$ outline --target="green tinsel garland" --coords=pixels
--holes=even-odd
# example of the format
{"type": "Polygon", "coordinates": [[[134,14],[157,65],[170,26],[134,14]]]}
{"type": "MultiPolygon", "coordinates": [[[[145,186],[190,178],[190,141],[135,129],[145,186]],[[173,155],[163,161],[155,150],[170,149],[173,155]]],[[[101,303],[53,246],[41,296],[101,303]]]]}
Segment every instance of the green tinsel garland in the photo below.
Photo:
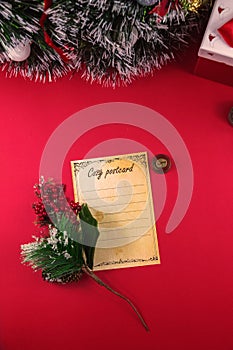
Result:
{"type": "Polygon", "coordinates": [[[157,0],[156,6],[166,1],[167,11],[162,17],[156,12],[152,13],[154,6],[142,6],[135,0],[58,0],[50,1],[45,10],[45,2],[37,0],[29,1],[18,1],[0,1],[0,62],[2,69],[6,70],[8,76],[14,76],[21,75],[32,80],[51,81],[71,72],[81,72],[82,77],[91,82],[95,81],[108,86],[126,85],[138,77],[153,74],[154,70],[160,68],[169,61],[189,43],[192,37],[196,36],[207,16],[213,0],[157,0]],[[25,40],[29,40],[31,47],[31,54],[24,62],[14,62],[9,58],[8,49],[12,49],[25,40]]]}

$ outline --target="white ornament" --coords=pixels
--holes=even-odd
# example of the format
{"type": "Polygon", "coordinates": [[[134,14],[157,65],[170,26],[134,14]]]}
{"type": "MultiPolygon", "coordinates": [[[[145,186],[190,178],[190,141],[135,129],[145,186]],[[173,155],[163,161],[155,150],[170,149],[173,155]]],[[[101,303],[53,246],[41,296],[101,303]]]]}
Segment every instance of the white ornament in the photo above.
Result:
{"type": "Polygon", "coordinates": [[[10,59],[14,61],[19,62],[26,60],[30,55],[31,51],[31,46],[29,42],[25,42],[27,43],[21,43],[17,44],[14,48],[7,48],[7,54],[10,59]]]}

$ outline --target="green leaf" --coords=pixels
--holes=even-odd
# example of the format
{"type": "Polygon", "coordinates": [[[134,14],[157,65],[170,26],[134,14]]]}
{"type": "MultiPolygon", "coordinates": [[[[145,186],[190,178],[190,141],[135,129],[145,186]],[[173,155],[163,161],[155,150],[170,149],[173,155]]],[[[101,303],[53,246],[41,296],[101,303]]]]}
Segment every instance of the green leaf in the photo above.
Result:
{"type": "Polygon", "coordinates": [[[82,240],[84,253],[86,258],[86,262],[87,266],[91,269],[93,269],[94,254],[97,240],[99,236],[99,232],[97,226],[97,221],[92,215],[87,205],[88,204],[83,204],[80,212],[79,215],[81,225],[82,233],[82,240]]]}

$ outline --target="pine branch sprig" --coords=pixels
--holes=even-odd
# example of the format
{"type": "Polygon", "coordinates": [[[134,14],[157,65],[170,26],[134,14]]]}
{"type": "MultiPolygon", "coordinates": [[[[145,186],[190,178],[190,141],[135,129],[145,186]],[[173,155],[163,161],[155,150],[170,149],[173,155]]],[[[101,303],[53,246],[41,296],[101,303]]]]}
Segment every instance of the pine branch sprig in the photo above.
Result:
{"type": "Polygon", "coordinates": [[[79,281],[84,273],[90,277],[96,282],[127,302],[132,308],[140,320],[144,328],[148,331],[149,329],[144,319],[133,303],[126,297],[112,288],[95,275],[93,271],[95,249],[99,235],[98,224],[97,220],[93,217],[87,204],[81,205],[72,201],[68,201],[72,209],[70,213],[64,206],[64,201],[60,201],[65,187],[55,184],[51,179],[46,183],[42,177],[41,183],[34,186],[35,193],[39,202],[33,204],[33,208],[38,217],[35,225],[44,226],[48,228],[47,234],[39,237],[34,237],[34,241],[30,243],[21,245],[21,253],[22,263],[29,265],[36,271],[41,270],[42,276],[45,281],[65,284],[74,281],[79,281]],[[45,212],[47,207],[50,213],[45,212]],[[75,214],[76,219],[71,214],[75,214]],[[54,209],[54,215],[51,214],[54,209]],[[57,220],[53,221],[54,217],[57,220]]]}

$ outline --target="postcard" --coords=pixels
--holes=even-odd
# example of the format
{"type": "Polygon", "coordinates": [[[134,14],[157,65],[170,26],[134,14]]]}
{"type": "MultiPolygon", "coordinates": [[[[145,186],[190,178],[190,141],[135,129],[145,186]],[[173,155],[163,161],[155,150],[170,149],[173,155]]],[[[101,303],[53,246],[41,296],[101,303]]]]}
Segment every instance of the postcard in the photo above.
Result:
{"type": "Polygon", "coordinates": [[[72,161],[71,165],[75,200],[81,203],[87,203],[91,211],[93,216],[97,219],[100,235],[97,242],[94,264],[94,270],[100,270],[157,264],[161,263],[160,262],[154,212],[147,153],[145,152],[107,157],[72,161]]]}

